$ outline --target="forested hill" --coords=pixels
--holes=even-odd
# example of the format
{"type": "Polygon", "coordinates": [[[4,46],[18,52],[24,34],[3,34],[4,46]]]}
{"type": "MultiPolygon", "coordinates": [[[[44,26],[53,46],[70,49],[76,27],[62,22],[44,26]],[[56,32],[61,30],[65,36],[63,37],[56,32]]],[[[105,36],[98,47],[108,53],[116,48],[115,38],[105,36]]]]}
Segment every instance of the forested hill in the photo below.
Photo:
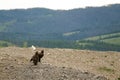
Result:
{"type": "Polygon", "coordinates": [[[120,32],[120,4],[112,4],[114,5],[110,5],[101,7],[92,7],[82,8],[67,10],[54,10],[43,8],[38,8],[24,9],[6,10],[0,10],[0,40],[6,40],[10,41],[11,39],[14,39],[14,41],[12,40],[13,42],[16,40],[21,40],[19,41],[25,40],[23,41],[35,40],[39,41],[40,40],[73,40],[73,41],[82,39],[90,37],[108,34],[120,32]]]}
{"type": "Polygon", "coordinates": [[[4,32],[19,33],[42,34],[46,35],[47,34],[60,34],[62,35],[68,33],[74,34],[77,33],[76,37],[74,37],[74,39],[77,39],[90,36],[93,36],[107,33],[118,32],[120,31],[120,4],[114,4],[116,5],[112,5],[100,7],[90,7],[83,9],[79,8],[81,9],[63,10],[53,10],[42,8],[25,9],[7,10],[1,10],[0,13],[0,32],[4,32]],[[80,37],[78,38],[77,37],[78,35],[80,37]]]}

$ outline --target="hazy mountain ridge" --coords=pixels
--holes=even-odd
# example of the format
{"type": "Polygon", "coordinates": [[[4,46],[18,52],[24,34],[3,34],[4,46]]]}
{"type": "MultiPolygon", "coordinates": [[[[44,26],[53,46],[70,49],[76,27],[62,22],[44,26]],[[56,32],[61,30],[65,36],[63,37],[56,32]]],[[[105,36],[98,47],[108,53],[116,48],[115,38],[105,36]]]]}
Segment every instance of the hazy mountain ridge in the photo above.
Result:
{"type": "Polygon", "coordinates": [[[90,7],[83,9],[63,10],[65,11],[61,10],[53,10],[42,8],[25,9],[16,10],[0,11],[0,19],[1,27],[4,27],[4,30],[0,32],[7,32],[31,33],[43,34],[54,33],[62,33],[74,31],[80,31],[81,34],[82,32],[84,36],[86,32],[88,32],[87,36],[89,34],[93,35],[94,33],[99,34],[109,33],[113,32],[120,31],[119,29],[120,21],[120,14],[119,16],[120,10],[120,5],[118,4],[114,5],[113,5],[105,7],[90,7]],[[114,29],[113,27],[114,25],[114,29]],[[112,31],[111,29],[112,27],[112,31]]]}
{"type": "Polygon", "coordinates": [[[17,44],[15,43],[21,44],[18,42],[28,42],[32,44],[34,44],[30,42],[36,42],[40,44],[40,41],[47,41],[52,40],[52,42],[55,40],[60,40],[74,41],[83,39],[95,36],[98,36],[106,34],[110,34],[120,32],[120,4],[113,4],[115,5],[111,5],[100,7],[88,7],[84,9],[80,8],[79,9],[65,10],[54,10],[43,8],[38,8],[24,9],[6,10],[0,10],[0,40],[11,42],[17,44]]]}

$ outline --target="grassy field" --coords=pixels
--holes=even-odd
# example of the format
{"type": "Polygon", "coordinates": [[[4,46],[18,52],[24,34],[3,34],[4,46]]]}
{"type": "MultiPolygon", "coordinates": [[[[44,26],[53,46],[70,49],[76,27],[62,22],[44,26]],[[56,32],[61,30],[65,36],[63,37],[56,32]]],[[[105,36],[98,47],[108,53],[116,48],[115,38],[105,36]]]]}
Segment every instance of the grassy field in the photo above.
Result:
{"type": "Polygon", "coordinates": [[[106,50],[115,51],[120,51],[119,46],[120,48],[120,33],[112,33],[114,34],[109,34],[97,36],[92,37],[81,40],[77,40],[76,42],[77,46],[78,44],[80,48],[83,49],[97,50],[101,50],[108,51],[106,50]]]}
{"type": "Polygon", "coordinates": [[[96,36],[84,39],[85,40],[101,40],[107,39],[111,38],[109,39],[114,38],[119,38],[120,36],[120,32],[118,33],[106,34],[104,35],[96,36]]]}
{"type": "Polygon", "coordinates": [[[107,39],[101,40],[104,42],[117,45],[120,45],[120,37],[118,37],[116,38],[107,39]]]}

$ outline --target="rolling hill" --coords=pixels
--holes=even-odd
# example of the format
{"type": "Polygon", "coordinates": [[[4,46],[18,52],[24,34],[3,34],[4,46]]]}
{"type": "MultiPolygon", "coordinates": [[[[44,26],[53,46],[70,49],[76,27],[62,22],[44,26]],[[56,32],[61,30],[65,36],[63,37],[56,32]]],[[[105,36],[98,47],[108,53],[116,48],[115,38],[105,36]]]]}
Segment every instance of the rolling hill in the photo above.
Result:
{"type": "MultiPolygon", "coordinates": [[[[79,40],[83,40],[87,38],[108,34],[110,34],[119,33],[120,31],[120,4],[111,4],[113,5],[109,5],[100,7],[92,7],[82,8],[67,10],[54,10],[43,8],[36,8],[24,9],[4,10],[0,10],[0,40],[9,42],[13,44],[15,44],[19,46],[23,46],[25,42],[26,44],[27,42],[27,46],[31,46],[31,44],[44,47],[51,47],[70,48],[75,48],[79,49],[80,48],[79,46],[81,45],[76,44],[76,41],[79,40]]],[[[114,39],[112,38],[108,40],[107,39],[102,41],[99,42],[101,42],[105,45],[109,45],[110,46],[113,42],[117,42],[114,45],[116,48],[120,46],[116,44],[119,42],[119,38],[115,38],[114,36],[114,39]]],[[[111,50],[111,48],[106,49],[109,50],[111,50]]],[[[93,44],[95,42],[94,40],[93,44]]]]}
{"type": "Polygon", "coordinates": [[[83,39],[81,40],[77,40],[76,43],[78,45],[80,45],[78,46],[84,49],[100,50],[106,50],[104,51],[109,50],[114,50],[112,51],[116,50],[114,51],[120,51],[119,46],[120,48],[120,33],[112,33],[114,34],[109,34],[97,36],[92,37],[83,39]]]}

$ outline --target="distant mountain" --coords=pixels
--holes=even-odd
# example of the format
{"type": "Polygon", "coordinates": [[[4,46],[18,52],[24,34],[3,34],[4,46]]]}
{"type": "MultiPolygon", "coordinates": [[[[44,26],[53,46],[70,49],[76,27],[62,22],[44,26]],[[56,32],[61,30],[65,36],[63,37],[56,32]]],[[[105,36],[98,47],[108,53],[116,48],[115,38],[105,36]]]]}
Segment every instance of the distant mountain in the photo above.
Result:
{"type": "Polygon", "coordinates": [[[74,41],[79,40],[90,37],[97,36],[105,34],[115,33],[120,32],[120,4],[112,4],[114,5],[110,5],[101,7],[93,7],[81,8],[69,10],[54,10],[43,8],[38,8],[24,9],[6,10],[0,10],[0,40],[14,41],[18,40],[23,41],[35,40],[33,41],[48,40],[65,40],[74,41]],[[12,40],[13,39],[15,40],[12,40]]]}
{"type": "Polygon", "coordinates": [[[92,36],[109,33],[115,32],[119,32],[120,30],[120,4],[116,4],[114,5],[105,6],[101,7],[90,7],[83,9],[79,8],[81,9],[63,10],[53,10],[42,8],[25,9],[7,10],[1,10],[0,13],[0,32],[20,33],[35,34],[40,35],[59,34],[62,36],[62,35],[65,37],[70,37],[70,39],[74,37],[74,39],[80,39],[86,37],[92,36]],[[63,34],[72,32],[76,32],[76,31],[79,33],[67,36],[64,36],[63,34]]]}

